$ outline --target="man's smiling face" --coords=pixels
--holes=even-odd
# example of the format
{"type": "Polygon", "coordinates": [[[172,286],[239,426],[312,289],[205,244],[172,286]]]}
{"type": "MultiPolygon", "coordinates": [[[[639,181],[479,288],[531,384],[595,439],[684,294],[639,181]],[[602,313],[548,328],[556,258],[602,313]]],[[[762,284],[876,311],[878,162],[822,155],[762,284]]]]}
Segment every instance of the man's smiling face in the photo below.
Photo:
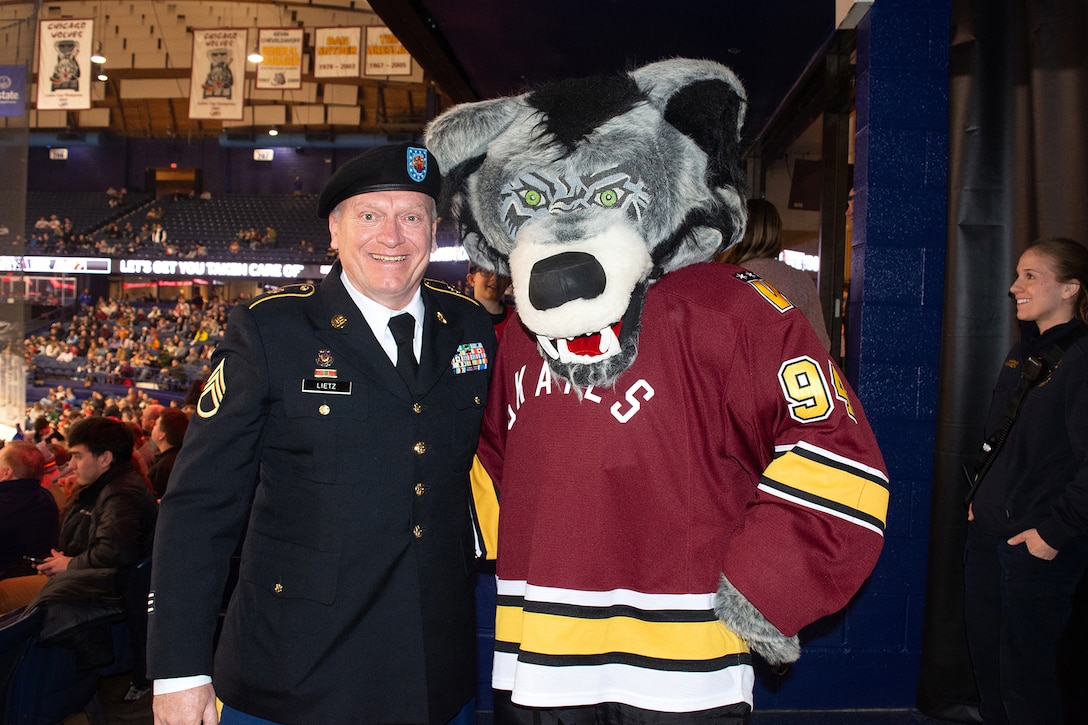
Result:
{"type": "Polygon", "coordinates": [[[371,299],[392,310],[403,309],[412,298],[424,275],[435,246],[437,219],[434,200],[424,193],[412,191],[377,191],[356,195],[341,202],[329,217],[331,246],[339,251],[340,260],[352,286],[371,299]]]}

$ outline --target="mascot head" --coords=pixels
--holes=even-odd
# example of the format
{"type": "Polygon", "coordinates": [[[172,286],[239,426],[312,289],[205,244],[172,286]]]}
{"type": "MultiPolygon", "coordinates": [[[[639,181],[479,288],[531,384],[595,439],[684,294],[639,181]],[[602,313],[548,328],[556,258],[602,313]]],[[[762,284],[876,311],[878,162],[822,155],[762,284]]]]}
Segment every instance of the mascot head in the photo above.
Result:
{"type": "Polygon", "coordinates": [[[746,105],[745,91],[732,71],[711,61],[675,59],[650,64],[627,74],[558,82],[519,96],[454,106],[427,127],[424,142],[446,170],[445,194],[470,258],[482,267],[511,276],[519,317],[534,335],[554,374],[578,387],[611,386],[636,356],[643,300],[649,286],[664,273],[708,259],[742,237],[745,215],[744,174],[739,162],[739,135],[746,105]]]}

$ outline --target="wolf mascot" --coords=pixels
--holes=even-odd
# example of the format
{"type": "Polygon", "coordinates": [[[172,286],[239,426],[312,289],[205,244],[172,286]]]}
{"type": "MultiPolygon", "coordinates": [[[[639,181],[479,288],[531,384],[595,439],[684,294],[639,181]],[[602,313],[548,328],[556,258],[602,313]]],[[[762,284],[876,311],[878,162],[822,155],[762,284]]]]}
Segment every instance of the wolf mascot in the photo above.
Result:
{"type": "Polygon", "coordinates": [[[479,265],[511,276],[520,323],[508,324],[498,354],[474,479],[481,541],[497,553],[498,596],[494,681],[497,722],[594,722],[675,722],[744,720],[752,706],[752,650],[774,665],[799,657],[798,629],[843,607],[873,569],[883,540],[889,486],[880,453],[857,399],[799,311],[759,277],[738,267],[706,262],[743,234],[743,175],[737,152],[746,96],[734,73],[713,62],[679,59],[654,63],[622,76],[560,82],[520,96],[455,106],[431,122],[424,139],[447,173],[448,200],[469,255],[479,265]]]}

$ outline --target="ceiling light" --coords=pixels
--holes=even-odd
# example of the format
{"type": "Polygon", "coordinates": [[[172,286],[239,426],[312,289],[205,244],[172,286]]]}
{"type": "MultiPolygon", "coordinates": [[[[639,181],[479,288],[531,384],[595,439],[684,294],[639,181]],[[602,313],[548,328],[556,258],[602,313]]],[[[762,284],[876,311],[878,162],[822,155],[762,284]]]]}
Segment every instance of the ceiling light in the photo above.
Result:
{"type": "Polygon", "coordinates": [[[273,136],[277,136],[279,132],[278,131],[277,129],[273,128],[268,131],[268,135],[273,136]]]}
{"type": "Polygon", "coordinates": [[[100,73],[97,77],[97,80],[102,81],[104,82],[108,80],[108,75],[104,73],[100,73]]]}
{"type": "Polygon", "coordinates": [[[258,64],[263,61],[263,57],[260,53],[255,50],[247,56],[247,60],[252,63],[258,64]]]}
{"type": "Polygon", "coordinates": [[[97,52],[89,57],[92,63],[100,64],[104,64],[106,62],[106,58],[99,52],[97,52]]]}

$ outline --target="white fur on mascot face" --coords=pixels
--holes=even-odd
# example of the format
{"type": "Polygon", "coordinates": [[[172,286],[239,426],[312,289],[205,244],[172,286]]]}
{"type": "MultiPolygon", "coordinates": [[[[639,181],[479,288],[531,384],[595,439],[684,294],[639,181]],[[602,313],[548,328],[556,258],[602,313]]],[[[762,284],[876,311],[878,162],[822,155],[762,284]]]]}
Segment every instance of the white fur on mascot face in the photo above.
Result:
{"type": "Polygon", "coordinates": [[[611,386],[636,356],[642,305],[648,286],[665,272],[708,259],[740,238],[744,228],[743,171],[739,163],[739,132],[746,104],[743,88],[731,70],[710,61],[675,59],[651,64],[625,75],[558,82],[524,95],[456,106],[436,118],[426,129],[425,142],[445,172],[445,191],[469,256],[480,266],[511,276],[519,318],[533,334],[554,373],[578,387],[611,386]]]}

